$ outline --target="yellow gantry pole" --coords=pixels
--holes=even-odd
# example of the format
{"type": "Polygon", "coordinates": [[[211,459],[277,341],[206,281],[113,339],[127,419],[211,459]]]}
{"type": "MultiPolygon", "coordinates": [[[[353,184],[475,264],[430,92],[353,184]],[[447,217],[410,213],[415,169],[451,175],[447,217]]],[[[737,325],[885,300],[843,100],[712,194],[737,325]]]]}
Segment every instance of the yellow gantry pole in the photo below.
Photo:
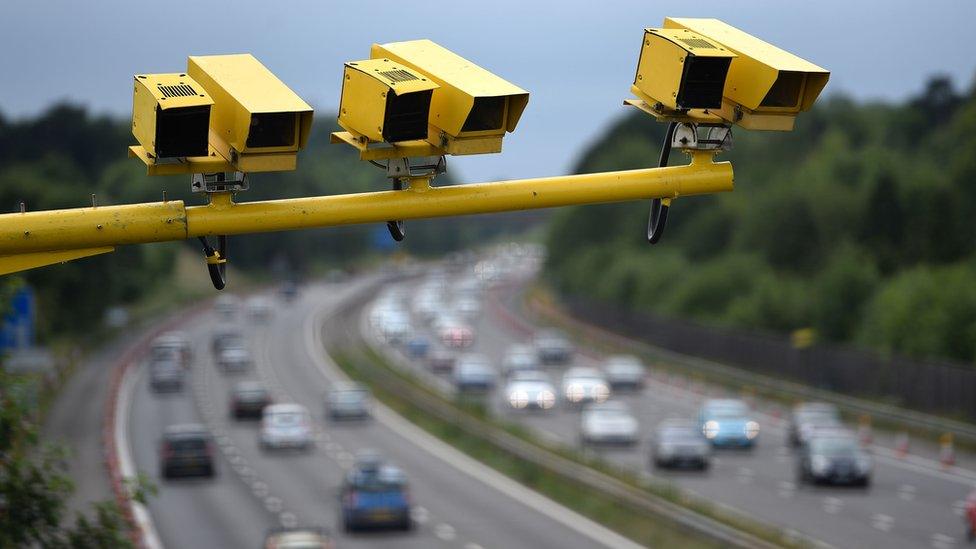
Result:
{"type": "MultiPolygon", "coordinates": [[[[380,222],[392,219],[415,219],[659,198],[668,198],[732,191],[733,173],[730,162],[712,162],[712,152],[695,152],[690,165],[440,187],[431,187],[427,178],[412,178],[409,189],[402,190],[240,203],[233,203],[229,194],[214,194],[209,205],[187,207],[180,201],[18,213],[0,215],[0,274],[20,270],[25,262],[13,262],[13,256],[43,252],[79,251],[78,257],[108,251],[103,248],[119,245],[168,241],[211,235],[229,235],[380,222]]],[[[65,260],[63,255],[51,258],[51,263],[65,260]]],[[[27,265],[37,266],[36,254],[27,265]]]]}

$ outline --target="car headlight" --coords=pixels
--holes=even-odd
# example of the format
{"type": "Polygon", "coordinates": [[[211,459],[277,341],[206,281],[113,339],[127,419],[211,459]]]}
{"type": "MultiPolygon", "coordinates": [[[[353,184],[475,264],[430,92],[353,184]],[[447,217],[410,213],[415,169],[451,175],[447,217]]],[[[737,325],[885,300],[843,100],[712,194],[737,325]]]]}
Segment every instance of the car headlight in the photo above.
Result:
{"type": "Polygon", "coordinates": [[[594,400],[599,403],[605,402],[608,398],[610,394],[609,386],[602,384],[597,384],[593,389],[594,400]]]}
{"type": "Polygon", "coordinates": [[[706,421],[703,427],[703,433],[706,438],[711,439],[715,438],[719,431],[720,426],[718,422],[714,420],[706,421]]]}
{"type": "Polygon", "coordinates": [[[519,390],[510,392],[509,397],[509,401],[512,407],[521,409],[526,407],[528,403],[528,395],[526,391],[519,390]]]}
{"type": "Polygon", "coordinates": [[[545,390],[540,392],[537,396],[537,402],[540,407],[544,409],[552,408],[555,403],[555,396],[552,391],[545,390]]]}
{"type": "Polygon", "coordinates": [[[566,398],[572,402],[578,402],[582,400],[584,396],[584,391],[582,385],[574,383],[567,386],[565,392],[566,398]]]}
{"type": "Polygon", "coordinates": [[[825,473],[829,466],[829,461],[826,456],[820,455],[814,455],[811,459],[811,468],[813,472],[817,474],[821,474],[825,473]]]}
{"type": "Polygon", "coordinates": [[[753,439],[757,437],[759,433],[759,424],[754,421],[750,421],[745,424],[745,433],[748,439],[753,439]]]}

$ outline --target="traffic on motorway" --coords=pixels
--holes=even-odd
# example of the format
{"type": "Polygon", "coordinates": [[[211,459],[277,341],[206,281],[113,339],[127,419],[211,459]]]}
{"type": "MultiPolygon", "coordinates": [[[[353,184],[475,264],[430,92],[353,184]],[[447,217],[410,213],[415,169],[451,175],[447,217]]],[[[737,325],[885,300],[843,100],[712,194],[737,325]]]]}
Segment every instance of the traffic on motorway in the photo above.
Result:
{"type": "Polygon", "coordinates": [[[123,391],[132,392],[124,408],[127,423],[121,444],[131,451],[135,469],[154,481],[159,492],[147,502],[147,518],[141,525],[152,547],[374,547],[518,547],[631,547],[635,544],[551,501],[502,485],[486,467],[437,447],[427,434],[407,431],[405,421],[381,412],[368,387],[349,380],[329,363],[320,337],[330,337],[321,325],[342,299],[364,283],[361,279],[303,286],[285,285],[279,291],[242,298],[222,293],[211,308],[188,320],[180,329],[156,337],[123,391]]]}
{"type": "Polygon", "coordinates": [[[650,480],[665,480],[692,496],[723,506],[733,512],[776,524],[799,537],[835,546],[940,547],[961,542],[971,531],[967,498],[976,477],[903,462],[880,452],[842,420],[838,407],[826,402],[798,402],[780,418],[756,411],[753,400],[717,386],[698,391],[662,383],[639,357],[580,348],[570,335],[558,329],[511,318],[519,315],[517,291],[534,276],[544,253],[534,246],[508,244],[462,268],[432,267],[413,282],[393,286],[374,300],[362,323],[376,346],[386,352],[392,363],[408,370],[447,396],[480,402],[497,419],[529,426],[540,440],[619,464],[650,480]]]}

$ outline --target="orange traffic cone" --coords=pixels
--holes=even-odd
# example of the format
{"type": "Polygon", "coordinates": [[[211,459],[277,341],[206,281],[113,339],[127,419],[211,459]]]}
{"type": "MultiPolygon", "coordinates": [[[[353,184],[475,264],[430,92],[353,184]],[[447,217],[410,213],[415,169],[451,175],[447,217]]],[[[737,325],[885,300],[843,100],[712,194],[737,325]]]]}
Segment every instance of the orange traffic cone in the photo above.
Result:
{"type": "Polygon", "coordinates": [[[940,438],[940,462],[944,468],[952,467],[955,463],[955,459],[953,439],[953,433],[944,433],[940,438]]]}
{"type": "Polygon", "coordinates": [[[905,432],[901,432],[896,436],[895,449],[896,453],[899,458],[903,458],[907,455],[909,451],[909,447],[910,443],[908,434],[905,432]]]}

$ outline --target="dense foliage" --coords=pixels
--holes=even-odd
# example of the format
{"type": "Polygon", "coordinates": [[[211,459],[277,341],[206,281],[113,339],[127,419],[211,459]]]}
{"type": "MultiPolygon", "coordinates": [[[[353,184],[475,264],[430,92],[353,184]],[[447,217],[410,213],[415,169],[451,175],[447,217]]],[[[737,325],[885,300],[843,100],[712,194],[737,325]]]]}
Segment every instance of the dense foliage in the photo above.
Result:
{"type": "MultiPolygon", "coordinates": [[[[675,202],[663,241],[652,248],[643,240],[648,204],[619,204],[560,210],[550,225],[548,275],[561,291],[606,300],[627,307],[719,324],[784,332],[813,326],[821,339],[858,343],[917,356],[943,356],[972,361],[976,354],[976,88],[960,95],[946,78],[934,78],[919,95],[902,104],[859,103],[835,94],[801,117],[792,134],[736,131],[734,150],[722,158],[734,160],[737,192],[721,196],[683,198],[675,202]]],[[[654,166],[665,127],[636,112],[622,119],[580,159],[578,172],[654,166]]],[[[672,154],[672,164],[682,162],[681,154],[672,154]]]]}
{"type": "MultiPolygon", "coordinates": [[[[203,197],[189,193],[188,177],[148,177],[140,162],[126,157],[126,147],[134,142],[126,122],[106,117],[92,117],[83,108],[59,104],[35,119],[8,121],[0,114],[0,211],[16,212],[22,200],[28,210],[87,206],[93,192],[101,205],[161,200],[164,189],[170,199],[184,199],[189,204],[202,204],[203,197]]],[[[106,307],[116,303],[131,303],[169,279],[177,243],[124,247],[111,254],[29,271],[21,275],[37,288],[42,333],[65,333],[97,325],[106,307]]],[[[234,267],[249,269],[275,268],[300,273],[318,265],[333,265],[393,247],[383,225],[231,237],[228,254],[234,267]]],[[[381,170],[359,161],[351,148],[328,144],[334,116],[320,113],[307,149],[301,155],[297,172],[257,174],[250,179],[251,190],[238,198],[243,201],[386,189],[389,184],[381,170]]],[[[407,240],[399,246],[415,253],[430,254],[456,249],[506,230],[523,228],[525,218],[511,215],[437,220],[407,223],[407,240]]],[[[437,184],[450,184],[449,175],[439,176],[437,184]]],[[[201,277],[207,277],[201,260],[201,277]]]]}

